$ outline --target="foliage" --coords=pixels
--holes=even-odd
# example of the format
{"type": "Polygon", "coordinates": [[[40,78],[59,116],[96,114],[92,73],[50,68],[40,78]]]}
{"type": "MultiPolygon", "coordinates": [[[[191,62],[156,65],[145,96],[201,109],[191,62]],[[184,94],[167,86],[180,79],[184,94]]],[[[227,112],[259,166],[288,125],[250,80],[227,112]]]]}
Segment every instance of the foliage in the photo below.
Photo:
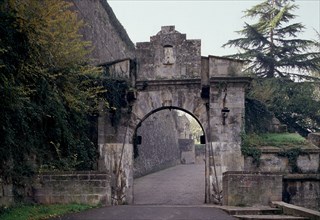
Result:
{"type": "Polygon", "coordinates": [[[0,29],[0,113],[0,141],[2,145],[0,149],[0,175],[5,181],[14,183],[16,198],[22,198],[24,190],[20,189],[28,186],[28,181],[36,171],[49,169],[70,170],[89,170],[94,168],[97,156],[96,144],[96,105],[103,98],[105,91],[99,80],[101,76],[101,70],[88,64],[89,42],[83,41],[78,31],[83,26],[83,22],[79,21],[74,11],[70,10],[72,4],[61,0],[54,1],[48,0],[5,0],[0,2],[0,14],[1,18],[0,29]]]}
{"type": "Polygon", "coordinates": [[[297,147],[289,149],[288,150],[284,150],[278,153],[278,156],[285,157],[287,157],[292,170],[290,171],[293,173],[295,173],[300,172],[299,168],[297,164],[297,160],[299,156],[305,154],[305,153],[301,148],[297,147]]]}
{"type": "Polygon", "coordinates": [[[94,206],[87,205],[81,204],[56,204],[52,205],[22,205],[8,208],[2,207],[0,214],[0,218],[3,220],[35,220],[46,219],[63,215],[69,213],[78,212],[86,210],[92,208],[96,207],[94,206]]]}
{"type": "Polygon", "coordinates": [[[131,110],[128,105],[127,98],[127,93],[130,88],[128,83],[124,80],[119,78],[115,78],[111,77],[107,74],[104,75],[106,76],[101,79],[101,83],[106,90],[106,92],[104,96],[107,101],[109,106],[110,116],[112,126],[116,127],[116,129],[120,121],[122,112],[122,109],[127,108],[128,108],[128,111],[132,111],[131,110]]]}
{"type": "Polygon", "coordinates": [[[241,147],[242,153],[245,157],[249,156],[253,158],[253,163],[255,163],[258,167],[260,163],[260,157],[262,153],[260,148],[264,146],[268,146],[281,147],[282,151],[277,155],[289,158],[289,165],[293,168],[293,172],[297,172],[297,167],[296,162],[299,155],[303,154],[302,146],[308,145],[307,141],[303,137],[296,133],[270,133],[258,134],[252,133],[247,135],[243,134],[242,137],[242,145],[241,147]]]}
{"type": "Polygon", "coordinates": [[[269,128],[270,123],[271,119],[272,121],[273,115],[267,108],[263,103],[255,99],[250,98],[246,98],[245,101],[245,131],[248,133],[259,133],[257,134],[268,132],[270,128],[269,128]]]}
{"type": "MultiPolygon", "coordinates": [[[[275,115],[282,123],[287,125],[290,131],[296,131],[304,137],[311,132],[316,132],[320,130],[320,100],[317,92],[319,87],[318,82],[293,82],[289,80],[285,80],[280,78],[281,79],[256,79],[253,84],[253,88],[248,95],[251,99],[260,100],[270,111],[274,112],[275,115]]],[[[254,118],[250,120],[255,120],[254,118]]]]}
{"type": "Polygon", "coordinates": [[[262,146],[267,146],[286,147],[295,147],[299,145],[308,145],[308,144],[305,138],[296,133],[267,133],[261,135],[261,142],[262,146]]]}
{"type": "Polygon", "coordinates": [[[297,35],[303,31],[304,27],[301,23],[291,23],[289,22],[297,16],[290,12],[299,7],[288,0],[266,0],[245,11],[245,17],[250,18],[259,18],[255,24],[250,25],[246,23],[243,29],[237,32],[244,37],[228,41],[224,46],[233,46],[240,49],[239,53],[229,56],[234,58],[238,58],[250,61],[247,70],[257,76],[270,78],[277,77],[283,77],[302,76],[296,72],[300,73],[305,71],[309,72],[316,71],[320,72],[320,54],[317,50],[318,42],[310,40],[298,39],[297,35]]]}
{"type": "Polygon", "coordinates": [[[255,163],[257,167],[260,165],[260,158],[262,153],[260,149],[258,148],[260,143],[260,139],[258,135],[252,134],[248,135],[242,134],[242,142],[241,151],[245,158],[246,157],[252,157],[253,159],[253,163],[255,163]]]}

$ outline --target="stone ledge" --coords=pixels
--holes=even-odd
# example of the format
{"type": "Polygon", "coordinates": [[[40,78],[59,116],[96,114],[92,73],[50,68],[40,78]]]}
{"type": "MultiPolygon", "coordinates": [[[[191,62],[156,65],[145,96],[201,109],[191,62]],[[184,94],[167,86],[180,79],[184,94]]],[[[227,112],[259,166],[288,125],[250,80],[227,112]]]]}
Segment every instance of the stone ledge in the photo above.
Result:
{"type": "MultiPolygon", "coordinates": [[[[262,153],[269,154],[273,154],[283,152],[283,150],[290,150],[290,148],[282,149],[283,148],[279,148],[268,146],[264,146],[266,147],[261,147],[260,149],[262,153]]],[[[304,153],[311,154],[320,154],[320,149],[314,148],[302,148],[302,150],[304,153]]]]}
{"type": "Polygon", "coordinates": [[[94,171],[46,171],[44,172],[40,172],[36,175],[79,175],[86,174],[84,175],[99,174],[105,174],[109,175],[109,173],[108,172],[94,171]]]}
{"type": "Polygon", "coordinates": [[[313,210],[290,204],[280,201],[275,201],[271,202],[272,205],[279,208],[282,208],[284,214],[286,214],[303,217],[307,217],[311,220],[319,220],[320,218],[320,212],[313,210]]]}
{"type": "Polygon", "coordinates": [[[239,77],[231,76],[230,77],[224,76],[213,76],[215,77],[210,77],[210,83],[222,82],[233,83],[252,83],[250,82],[254,79],[250,77],[245,77],[237,76],[239,77]]]}
{"type": "Polygon", "coordinates": [[[224,175],[238,175],[240,174],[245,175],[243,174],[248,175],[278,175],[276,176],[281,175],[281,176],[285,174],[284,172],[264,172],[248,171],[227,171],[222,174],[224,175]]]}
{"type": "Polygon", "coordinates": [[[288,180],[320,180],[320,174],[288,174],[283,176],[283,179],[288,180]]]}

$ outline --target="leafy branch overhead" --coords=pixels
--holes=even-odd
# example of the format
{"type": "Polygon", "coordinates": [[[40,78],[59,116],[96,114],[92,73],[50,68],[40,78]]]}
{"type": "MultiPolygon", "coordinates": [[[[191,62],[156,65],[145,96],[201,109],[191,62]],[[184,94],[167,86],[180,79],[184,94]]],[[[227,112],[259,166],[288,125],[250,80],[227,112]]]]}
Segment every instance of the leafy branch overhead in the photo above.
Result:
{"type": "Polygon", "coordinates": [[[300,33],[306,28],[300,23],[291,23],[292,19],[297,17],[290,12],[299,7],[288,0],[267,0],[245,11],[245,18],[257,19],[257,23],[251,24],[245,23],[244,28],[236,33],[244,36],[240,38],[231,40],[222,46],[235,47],[239,49],[238,53],[229,56],[229,57],[248,60],[247,71],[257,76],[270,78],[275,77],[297,77],[312,78],[312,72],[320,72],[320,53],[319,42],[312,40],[306,40],[297,38],[300,33]]]}

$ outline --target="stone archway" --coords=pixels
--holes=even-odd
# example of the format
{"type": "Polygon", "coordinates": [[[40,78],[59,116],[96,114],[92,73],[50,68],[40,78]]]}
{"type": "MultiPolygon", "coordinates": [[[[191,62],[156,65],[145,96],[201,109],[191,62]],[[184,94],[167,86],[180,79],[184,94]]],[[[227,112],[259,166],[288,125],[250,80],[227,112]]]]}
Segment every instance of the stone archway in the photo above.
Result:
{"type": "Polygon", "coordinates": [[[128,59],[112,63],[107,66],[109,73],[127,80],[134,89],[127,94],[130,104],[127,109],[122,109],[123,113],[120,122],[114,127],[110,121],[110,113],[101,109],[98,125],[99,129],[99,150],[100,156],[99,169],[109,171],[112,177],[112,198],[115,204],[132,203],[133,199],[132,187],[133,181],[133,142],[132,142],[135,130],[139,123],[152,112],[165,108],[178,108],[188,112],[195,116],[203,127],[206,134],[206,202],[221,202],[222,172],[229,171],[243,170],[243,157],[240,149],[244,115],[244,94],[246,85],[250,82],[250,78],[242,76],[242,62],[235,60],[213,56],[202,57],[200,53],[201,40],[188,40],[185,35],[175,30],[174,26],[166,26],[156,35],[151,37],[151,42],[137,43],[136,60],[134,61],[128,59]]]}
{"type": "Polygon", "coordinates": [[[203,204],[205,197],[205,178],[204,149],[205,145],[196,145],[195,140],[195,136],[191,136],[191,130],[189,130],[191,117],[194,121],[193,123],[198,125],[200,130],[199,133],[204,138],[204,129],[195,116],[188,112],[180,108],[173,106],[164,106],[151,112],[144,117],[137,126],[133,139],[134,151],[133,171],[134,179],[134,204],[138,205],[145,204],[152,205],[157,204],[192,205],[199,205],[203,204]]]}

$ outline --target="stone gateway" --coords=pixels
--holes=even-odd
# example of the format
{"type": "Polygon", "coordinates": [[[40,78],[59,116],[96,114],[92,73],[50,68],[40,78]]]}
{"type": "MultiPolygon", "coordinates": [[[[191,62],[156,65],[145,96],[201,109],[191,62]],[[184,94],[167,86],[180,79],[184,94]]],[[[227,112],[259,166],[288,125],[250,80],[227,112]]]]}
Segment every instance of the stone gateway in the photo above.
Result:
{"type": "Polygon", "coordinates": [[[205,134],[201,140],[206,143],[205,201],[208,203],[212,202],[221,203],[222,195],[222,173],[228,171],[242,171],[244,166],[244,161],[241,151],[241,133],[243,129],[244,113],[244,99],[245,89],[251,79],[241,73],[242,61],[214,56],[201,57],[201,40],[188,40],[185,34],[178,33],[174,26],[164,26],[156,35],[151,37],[149,42],[136,43],[136,59],[125,59],[105,65],[109,73],[126,80],[135,89],[126,95],[129,103],[128,109],[124,109],[120,121],[115,125],[111,123],[112,113],[101,107],[99,122],[99,170],[111,173],[112,204],[133,204],[133,153],[137,138],[136,130],[145,119],[156,112],[165,109],[178,109],[190,114],[199,122],[205,134]]]}

